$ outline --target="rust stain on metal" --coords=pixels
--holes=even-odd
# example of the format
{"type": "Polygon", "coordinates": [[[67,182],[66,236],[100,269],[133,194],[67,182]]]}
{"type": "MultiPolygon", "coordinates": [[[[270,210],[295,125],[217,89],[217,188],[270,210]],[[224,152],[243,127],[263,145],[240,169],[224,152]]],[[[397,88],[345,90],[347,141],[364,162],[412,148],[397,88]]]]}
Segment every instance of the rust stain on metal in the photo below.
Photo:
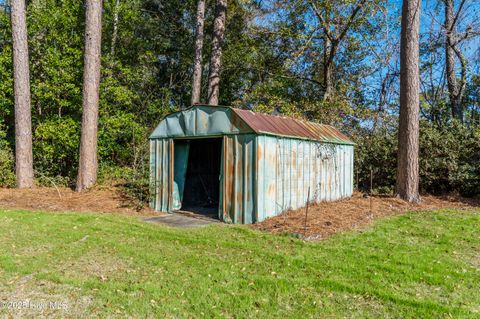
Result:
{"type": "Polygon", "coordinates": [[[308,122],[290,118],[254,113],[250,111],[224,107],[214,108],[203,106],[183,111],[160,123],[156,132],[151,138],[150,162],[152,175],[152,206],[159,211],[170,211],[173,202],[174,150],[173,144],[176,138],[196,137],[203,138],[223,136],[222,163],[220,175],[221,185],[219,202],[219,218],[228,223],[252,223],[281,213],[286,210],[303,207],[309,200],[308,189],[315,202],[337,199],[352,195],[353,149],[354,143],[347,137],[331,126],[308,122]]]}
{"type": "Polygon", "coordinates": [[[236,116],[232,116],[231,119],[231,127],[233,128],[237,128],[241,131],[246,131],[250,128],[249,127],[241,117],[236,116]]]}
{"type": "Polygon", "coordinates": [[[267,191],[269,196],[273,196],[274,194],[275,188],[274,190],[274,185],[270,184],[269,186],[268,184],[268,189],[267,191]]]}
{"type": "Polygon", "coordinates": [[[256,113],[248,110],[237,109],[233,108],[233,112],[239,116],[253,130],[257,133],[268,133],[294,137],[305,138],[325,142],[354,144],[352,140],[332,126],[328,125],[305,121],[293,118],[256,113]]]}

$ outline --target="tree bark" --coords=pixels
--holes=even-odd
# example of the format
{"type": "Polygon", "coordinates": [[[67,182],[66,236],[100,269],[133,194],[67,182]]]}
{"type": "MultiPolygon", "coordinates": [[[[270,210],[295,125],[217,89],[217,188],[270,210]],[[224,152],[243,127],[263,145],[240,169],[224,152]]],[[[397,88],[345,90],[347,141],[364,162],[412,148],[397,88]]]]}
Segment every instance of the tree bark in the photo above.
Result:
{"type": "Polygon", "coordinates": [[[81,134],[80,155],[79,166],[76,190],[79,192],[93,186],[97,178],[97,142],[98,120],[99,93],[101,57],[101,26],[102,4],[102,0],[86,0],[86,7],[85,53],[84,60],[83,97],[82,130],[81,134]]]}
{"type": "Polygon", "coordinates": [[[115,2],[113,10],[113,26],[111,44],[110,52],[110,56],[113,57],[115,54],[116,45],[118,34],[119,13],[120,1],[121,0],[114,0],[115,2]]]}
{"type": "Polygon", "coordinates": [[[15,119],[15,138],[16,160],[16,184],[18,188],[29,188],[33,186],[33,164],[32,141],[31,112],[31,105],[29,75],[29,60],[26,19],[26,9],[24,0],[11,0],[11,7],[12,38],[13,42],[13,65],[14,87],[15,119]]]}
{"type": "Polygon", "coordinates": [[[359,0],[353,7],[349,17],[339,25],[337,23],[333,29],[327,22],[329,22],[327,18],[328,14],[325,14],[318,8],[313,0],[308,0],[308,2],[318,19],[323,30],[324,52],[323,67],[324,95],[323,100],[329,100],[335,94],[334,71],[334,60],[336,56],[338,47],[343,40],[354,23],[356,19],[367,0],[359,0]]]}
{"type": "MultiPolygon", "coordinates": [[[[445,8],[445,25],[444,25],[446,34],[445,41],[446,63],[446,73],[452,117],[463,123],[463,108],[462,103],[464,88],[464,79],[463,62],[462,67],[461,83],[458,83],[455,71],[455,56],[457,55],[456,38],[456,32],[454,8],[453,0],[444,0],[445,8]]],[[[462,61],[463,57],[458,50],[460,60],[462,61]]]]}
{"type": "Polygon", "coordinates": [[[419,158],[418,160],[419,152],[419,41],[421,0],[403,0],[402,13],[400,65],[400,111],[398,141],[398,162],[397,171],[396,192],[399,197],[410,202],[415,202],[419,201],[419,158]]]}
{"type": "Polygon", "coordinates": [[[208,83],[208,105],[218,105],[219,99],[219,94],[220,74],[222,55],[222,49],[224,41],[225,32],[225,28],[227,5],[227,0],[217,0],[213,34],[212,47],[209,76],[208,83]]]}
{"type": "Polygon", "coordinates": [[[323,100],[329,100],[332,95],[334,90],[333,77],[333,60],[335,52],[332,45],[330,38],[325,33],[323,38],[324,44],[324,60],[323,71],[324,91],[324,95],[323,100]]]}
{"type": "Polygon", "coordinates": [[[205,0],[198,0],[197,8],[196,25],[196,30],[195,53],[193,71],[192,93],[191,104],[194,105],[200,103],[201,93],[202,67],[202,55],[204,38],[205,6],[205,0]]]}

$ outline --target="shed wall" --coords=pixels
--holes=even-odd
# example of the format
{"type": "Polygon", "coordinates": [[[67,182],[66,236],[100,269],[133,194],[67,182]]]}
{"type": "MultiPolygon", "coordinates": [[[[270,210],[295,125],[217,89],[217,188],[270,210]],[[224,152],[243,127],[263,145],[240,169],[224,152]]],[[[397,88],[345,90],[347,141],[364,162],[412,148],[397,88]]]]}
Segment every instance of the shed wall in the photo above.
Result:
{"type": "Polygon", "coordinates": [[[172,159],[173,149],[173,139],[152,139],[150,142],[150,186],[151,200],[150,205],[155,211],[167,212],[171,210],[172,200],[173,174],[173,163],[172,159]]]}
{"type": "MultiPolygon", "coordinates": [[[[354,146],[348,145],[334,144],[282,137],[248,134],[223,136],[222,157],[220,180],[219,218],[226,222],[245,224],[254,223],[279,214],[289,209],[296,209],[306,206],[308,191],[310,187],[310,202],[329,201],[351,196],[353,191],[353,166],[354,146]]],[[[168,212],[173,210],[173,162],[174,146],[173,139],[150,139],[151,195],[151,207],[157,211],[168,212]]]]}
{"type": "Polygon", "coordinates": [[[222,187],[219,206],[225,222],[241,224],[248,224],[256,222],[255,196],[257,180],[255,174],[256,170],[255,165],[256,136],[252,134],[238,135],[224,136],[223,149],[223,154],[221,173],[222,187]]]}
{"type": "Polygon", "coordinates": [[[330,144],[311,141],[269,136],[257,136],[257,182],[258,188],[256,200],[258,215],[258,221],[277,215],[288,209],[297,209],[305,206],[307,202],[308,191],[310,187],[310,202],[329,201],[351,196],[353,191],[353,146],[349,145],[330,144]]]}

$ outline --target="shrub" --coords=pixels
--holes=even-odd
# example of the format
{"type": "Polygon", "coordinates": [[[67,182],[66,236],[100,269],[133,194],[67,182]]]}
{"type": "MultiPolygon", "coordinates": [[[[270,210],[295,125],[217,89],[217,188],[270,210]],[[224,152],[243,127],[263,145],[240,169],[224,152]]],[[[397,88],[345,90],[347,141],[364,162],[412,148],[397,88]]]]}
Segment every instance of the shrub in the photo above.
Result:
{"type": "Polygon", "coordinates": [[[438,194],[455,191],[467,196],[471,196],[480,194],[480,128],[472,129],[456,123],[440,127],[440,128],[429,123],[422,123],[420,139],[420,167],[421,189],[425,191],[438,194]]]}
{"type": "Polygon", "coordinates": [[[397,132],[386,129],[381,129],[372,134],[357,137],[355,140],[357,144],[355,148],[355,168],[354,177],[356,181],[358,189],[366,191],[370,190],[370,175],[372,170],[373,178],[373,190],[377,193],[392,193],[394,189],[396,172],[397,140],[397,132]]]}
{"type": "MultiPolygon", "coordinates": [[[[457,192],[465,196],[474,196],[480,194],[480,128],[469,128],[457,123],[446,124],[440,127],[422,120],[420,130],[420,157],[419,161],[420,171],[420,190],[424,193],[442,194],[452,192],[457,192]]],[[[358,188],[362,190],[368,190],[370,186],[370,169],[373,169],[373,189],[379,193],[391,193],[394,188],[396,175],[397,131],[383,129],[371,134],[357,137],[355,165],[358,176],[358,188]]]]}
{"type": "Polygon", "coordinates": [[[13,152],[11,147],[6,139],[6,133],[3,128],[3,126],[0,122],[0,187],[13,187],[15,184],[14,163],[14,159],[13,152]]]}
{"type": "Polygon", "coordinates": [[[149,142],[145,139],[143,143],[139,145],[138,154],[138,160],[132,166],[130,173],[125,177],[125,182],[122,186],[122,189],[125,194],[131,198],[135,199],[137,202],[137,208],[142,208],[144,204],[148,203],[149,197],[149,191],[150,187],[149,174],[150,167],[149,166],[149,142]]]}
{"type": "Polygon", "coordinates": [[[123,196],[128,198],[133,202],[137,209],[141,209],[148,202],[149,196],[149,155],[148,142],[146,139],[138,146],[137,153],[137,160],[130,166],[120,166],[112,164],[106,161],[100,163],[98,182],[101,184],[113,183],[120,188],[119,189],[123,196]]]}
{"type": "Polygon", "coordinates": [[[134,166],[140,155],[140,149],[147,139],[147,130],[137,122],[135,114],[123,112],[119,112],[115,114],[101,117],[99,123],[99,133],[98,150],[100,160],[111,165],[124,167],[125,166],[134,166]]]}
{"type": "Polygon", "coordinates": [[[47,185],[52,184],[50,180],[52,177],[57,185],[67,186],[68,184],[72,184],[75,179],[77,170],[80,133],[80,123],[69,117],[56,117],[56,118],[45,120],[36,127],[34,134],[34,141],[33,145],[34,155],[34,164],[38,183],[47,185]]]}

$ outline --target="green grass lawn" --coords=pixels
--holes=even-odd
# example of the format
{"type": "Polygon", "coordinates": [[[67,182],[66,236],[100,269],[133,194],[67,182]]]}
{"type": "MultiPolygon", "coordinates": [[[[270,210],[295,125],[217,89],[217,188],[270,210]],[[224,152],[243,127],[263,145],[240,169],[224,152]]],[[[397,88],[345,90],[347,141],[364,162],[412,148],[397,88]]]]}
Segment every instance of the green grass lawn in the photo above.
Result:
{"type": "MultiPolygon", "coordinates": [[[[480,317],[480,212],[443,211],[439,212],[413,213],[380,221],[362,232],[353,232],[334,236],[317,244],[253,231],[245,226],[215,225],[199,229],[173,229],[122,216],[66,213],[41,213],[0,209],[0,302],[30,300],[32,304],[43,302],[65,303],[62,309],[44,309],[44,314],[60,317],[113,317],[162,317],[307,318],[343,317],[354,318],[421,318],[480,317]]],[[[9,309],[3,305],[0,315],[36,315],[39,309],[9,309]]]]}

